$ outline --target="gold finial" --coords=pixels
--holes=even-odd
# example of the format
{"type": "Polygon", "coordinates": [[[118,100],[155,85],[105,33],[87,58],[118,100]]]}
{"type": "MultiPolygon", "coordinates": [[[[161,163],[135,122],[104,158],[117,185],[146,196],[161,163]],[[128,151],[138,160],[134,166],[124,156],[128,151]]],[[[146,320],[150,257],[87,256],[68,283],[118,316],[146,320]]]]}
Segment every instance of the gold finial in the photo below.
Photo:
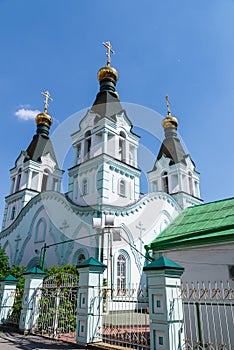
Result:
{"type": "Polygon", "coordinates": [[[54,100],[50,97],[50,94],[47,90],[46,92],[41,92],[42,95],[45,96],[44,105],[44,112],[48,112],[47,111],[49,104],[48,102],[49,100],[52,101],[54,100]]]}
{"type": "Polygon", "coordinates": [[[106,55],[107,57],[107,66],[110,66],[111,58],[111,53],[114,54],[116,53],[112,50],[112,47],[110,42],[104,42],[102,43],[107,49],[106,55]]]}
{"type": "Polygon", "coordinates": [[[167,95],[164,97],[166,98],[166,102],[168,111],[168,115],[171,115],[170,104],[169,96],[167,95]]]}

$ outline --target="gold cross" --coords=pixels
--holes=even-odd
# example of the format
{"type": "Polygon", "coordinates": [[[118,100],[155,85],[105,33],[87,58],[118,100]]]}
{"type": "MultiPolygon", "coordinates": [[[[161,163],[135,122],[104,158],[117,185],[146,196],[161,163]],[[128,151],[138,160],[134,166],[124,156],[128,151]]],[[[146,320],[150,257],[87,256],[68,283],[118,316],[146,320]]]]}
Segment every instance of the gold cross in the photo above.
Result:
{"type": "Polygon", "coordinates": [[[109,42],[104,42],[102,43],[107,49],[106,55],[107,57],[107,66],[110,66],[111,58],[110,54],[113,53],[111,54],[115,54],[115,53],[112,49],[111,43],[109,42]]]}
{"type": "Polygon", "coordinates": [[[169,97],[167,94],[165,98],[166,98],[167,107],[168,111],[168,115],[172,114],[171,113],[170,106],[170,102],[169,97]]]}
{"type": "Polygon", "coordinates": [[[45,96],[44,105],[44,112],[47,112],[48,105],[50,104],[48,102],[49,100],[52,101],[54,100],[50,97],[50,93],[47,91],[45,92],[40,93],[44,96],[45,96]]]}

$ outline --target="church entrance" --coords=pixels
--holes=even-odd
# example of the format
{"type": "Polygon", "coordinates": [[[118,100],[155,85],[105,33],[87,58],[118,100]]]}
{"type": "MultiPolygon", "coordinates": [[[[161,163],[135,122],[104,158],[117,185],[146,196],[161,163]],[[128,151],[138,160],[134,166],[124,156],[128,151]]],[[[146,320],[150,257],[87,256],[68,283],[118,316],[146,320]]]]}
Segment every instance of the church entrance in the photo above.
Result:
{"type": "Polygon", "coordinates": [[[35,320],[33,328],[33,332],[41,335],[71,342],[75,342],[76,319],[77,305],[78,280],[77,276],[65,273],[59,273],[48,277],[43,281],[43,285],[37,291],[34,296],[35,300],[34,304],[35,306],[35,312],[34,314],[35,320]]]}

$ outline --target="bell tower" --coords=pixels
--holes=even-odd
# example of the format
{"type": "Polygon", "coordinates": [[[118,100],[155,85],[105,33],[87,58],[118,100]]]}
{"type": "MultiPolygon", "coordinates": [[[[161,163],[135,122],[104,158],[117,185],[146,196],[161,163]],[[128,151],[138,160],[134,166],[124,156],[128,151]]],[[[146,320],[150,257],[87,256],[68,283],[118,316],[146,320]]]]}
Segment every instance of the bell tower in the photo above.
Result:
{"type": "Polygon", "coordinates": [[[189,206],[200,204],[203,202],[200,197],[200,174],[196,171],[196,167],[189,154],[186,154],[177,134],[178,121],[171,113],[169,97],[166,95],[167,109],[167,117],[163,119],[162,124],[165,133],[165,137],[162,144],[153,168],[148,174],[148,178],[150,183],[150,188],[151,192],[165,192],[171,195],[183,209],[189,206]]]}
{"type": "Polygon", "coordinates": [[[59,168],[51,141],[49,137],[49,131],[53,121],[52,117],[47,113],[48,105],[48,101],[52,99],[48,91],[41,93],[45,97],[44,106],[44,111],[36,116],[36,120],[37,128],[36,133],[33,138],[26,151],[22,151],[16,160],[15,165],[10,171],[11,185],[9,194],[5,199],[5,206],[2,229],[4,229],[11,225],[25,205],[35,196],[41,192],[49,190],[60,191],[61,182],[63,173],[59,168]]]}
{"type": "Polygon", "coordinates": [[[74,161],[73,166],[69,171],[70,178],[68,195],[71,200],[80,205],[84,205],[109,204],[119,206],[127,205],[135,201],[139,198],[140,188],[140,171],[137,166],[137,153],[139,138],[132,130],[132,125],[121,105],[119,96],[116,90],[116,85],[118,78],[118,73],[116,69],[110,65],[112,49],[110,42],[102,43],[107,49],[107,61],[106,66],[102,67],[98,72],[98,77],[100,89],[92,106],[80,123],[80,130],[72,134],[72,138],[74,153],[74,161]]]}

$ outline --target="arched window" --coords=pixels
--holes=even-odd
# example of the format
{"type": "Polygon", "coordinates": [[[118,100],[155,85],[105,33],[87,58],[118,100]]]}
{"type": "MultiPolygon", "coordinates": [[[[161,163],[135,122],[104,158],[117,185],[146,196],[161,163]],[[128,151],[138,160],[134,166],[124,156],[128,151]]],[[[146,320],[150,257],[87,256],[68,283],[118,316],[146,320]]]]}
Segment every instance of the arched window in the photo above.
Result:
{"type": "Polygon", "coordinates": [[[42,191],[46,191],[47,187],[48,178],[49,174],[49,171],[46,169],[43,174],[42,181],[41,191],[44,192],[42,191]]]}
{"type": "Polygon", "coordinates": [[[126,196],[126,184],[124,180],[122,178],[119,182],[119,195],[122,196],[126,196]]]}
{"type": "Polygon", "coordinates": [[[14,205],[11,212],[11,215],[10,220],[14,220],[16,212],[16,208],[14,205]]]}
{"type": "Polygon", "coordinates": [[[188,173],[189,185],[189,193],[192,195],[194,195],[193,190],[193,183],[192,176],[191,172],[188,173]]]}
{"type": "Polygon", "coordinates": [[[121,290],[126,289],[127,266],[126,257],[122,254],[120,254],[117,259],[117,289],[121,290]]]}
{"type": "Polygon", "coordinates": [[[162,189],[164,192],[169,193],[169,189],[168,178],[168,173],[165,171],[162,175],[162,181],[163,189],[162,189]]]}
{"type": "Polygon", "coordinates": [[[15,192],[19,191],[20,188],[21,176],[22,169],[20,167],[18,171],[16,186],[15,191],[15,192]]]}
{"type": "Polygon", "coordinates": [[[91,141],[91,132],[89,131],[88,130],[85,134],[85,140],[84,155],[84,159],[87,160],[90,158],[91,141]]]}
{"type": "Polygon", "coordinates": [[[79,255],[77,261],[78,265],[79,264],[86,260],[86,258],[84,254],[82,253],[80,254],[79,255]]]}
{"type": "Polygon", "coordinates": [[[82,183],[82,194],[83,196],[88,194],[88,180],[86,179],[84,179],[82,183]]]}
{"type": "Polygon", "coordinates": [[[125,146],[126,138],[125,134],[121,131],[120,133],[119,140],[119,157],[121,161],[125,161],[126,160],[125,157],[126,159],[125,154],[125,146]]]}

